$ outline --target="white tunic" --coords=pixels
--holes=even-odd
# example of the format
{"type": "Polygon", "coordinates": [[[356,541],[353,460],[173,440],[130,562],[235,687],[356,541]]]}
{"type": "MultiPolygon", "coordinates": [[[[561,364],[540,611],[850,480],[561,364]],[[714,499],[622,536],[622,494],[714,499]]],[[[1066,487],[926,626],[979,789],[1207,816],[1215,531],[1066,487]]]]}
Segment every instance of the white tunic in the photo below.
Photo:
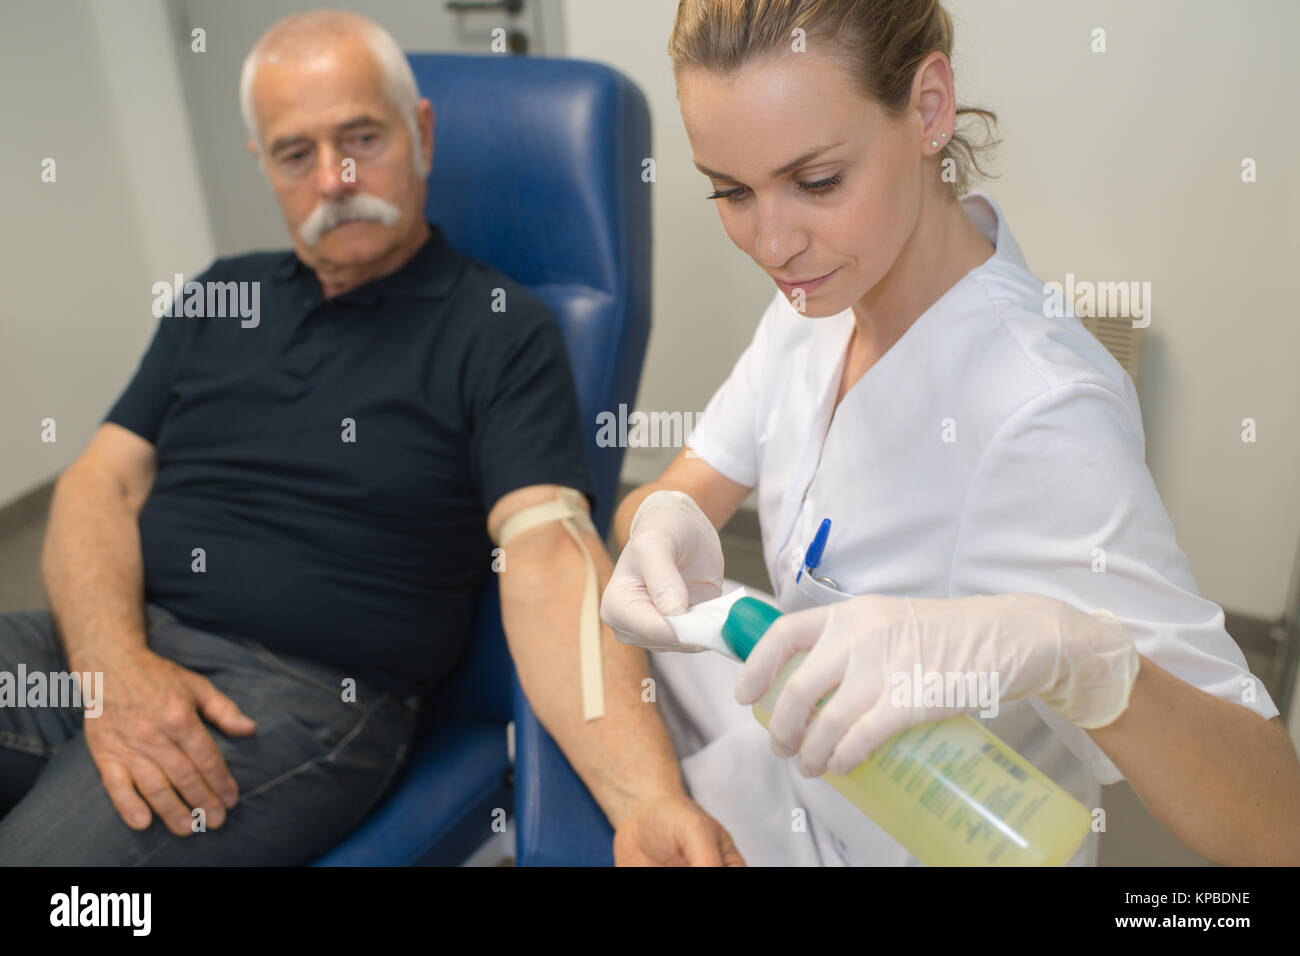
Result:
{"type": "MultiPolygon", "coordinates": [[[[818,573],[835,579],[846,593],[943,598],[1012,592],[1052,595],[1087,611],[1105,607],[1124,621],[1143,655],[1193,686],[1271,718],[1279,712],[1225,629],[1222,609],[1201,596],[1145,463],[1143,428],[1134,384],[1113,357],[1074,317],[1045,317],[1043,283],[1032,275],[995,201],[973,192],[961,204],[997,251],[933,303],[833,408],[854,319],[851,310],[823,319],[802,316],[777,292],[749,345],[707,407],[688,442],[704,461],[735,482],[757,489],[765,561],[783,611],[838,599],[824,584],[793,583],[793,568],[824,517],[833,523],[818,573]]],[[[718,655],[653,654],[661,704],[693,797],[728,828],[750,864],[904,865],[918,862],[822,779],[808,780],[771,752],[767,733],[732,696],[739,665],[718,655]]],[[[1124,778],[1088,735],[1035,700],[1002,704],[1000,715],[983,723],[1092,810],[1100,805],[1100,785],[1124,778]]],[[[1097,834],[1092,834],[1071,862],[1095,865],[1097,834]]]]}

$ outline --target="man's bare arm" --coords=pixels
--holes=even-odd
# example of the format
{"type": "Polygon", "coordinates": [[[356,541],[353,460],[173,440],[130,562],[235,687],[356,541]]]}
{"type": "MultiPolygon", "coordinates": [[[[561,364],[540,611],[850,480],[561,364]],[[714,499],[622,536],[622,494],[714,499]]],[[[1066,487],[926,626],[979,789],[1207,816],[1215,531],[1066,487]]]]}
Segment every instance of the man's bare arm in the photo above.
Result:
{"type": "Polygon", "coordinates": [[[57,481],[42,555],[42,569],[57,631],[72,669],[104,674],[102,714],[83,723],[86,743],[114,807],[130,828],[145,829],[152,821],[151,808],[175,836],[190,835],[193,808],[204,808],[208,828],[219,828],[238,799],[238,787],[200,714],[231,736],[252,734],[257,726],[206,679],[150,651],[144,617],[143,562],[137,519],[152,486],[156,466],[153,445],[126,429],[105,422],[82,455],[57,481]]]}
{"type": "MultiPolygon", "coordinates": [[[[513,537],[505,550],[506,570],[499,575],[503,623],[522,687],[541,722],[551,734],[616,829],[637,805],[671,794],[685,795],[672,742],[653,704],[642,701],[643,680],[651,675],[644,650],[618,642],[608,627],[601,625],[602,657],[606,712],[602,719],[583,720],[579,658],[578,625],[585,582],[585,564],[575,542],[558,522],[538,526],[513,537]]],[[[495,540],[507,517],[528,506],[555,499],[556,486],[534,486],[504,496],[489,517],[489,531],[495,540]]],[[[599,588],[603,591],[613,568],[602,542],[595,535],[583,534],[596,568],[599,588]]]]}
{"type": "Polygon", "coordinates": [[[146,646],[141,545],[137,525],[138,515],[150,491],[155,473],[154,446],[130,431],[111,423],[102,424],[83,454],[61,476],[55,486],[42,555],[42,570],[47,595],[69,663],[78,671],[104,671],[106,662],[125,650],[139,650],[146,646]]]}

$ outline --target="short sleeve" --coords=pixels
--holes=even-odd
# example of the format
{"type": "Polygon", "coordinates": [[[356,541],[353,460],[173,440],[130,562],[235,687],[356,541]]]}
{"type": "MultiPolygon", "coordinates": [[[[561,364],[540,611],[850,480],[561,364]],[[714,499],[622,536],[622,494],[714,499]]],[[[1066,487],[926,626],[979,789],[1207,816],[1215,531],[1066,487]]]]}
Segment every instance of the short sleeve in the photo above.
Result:
{"type": "MultiPolygon", "coordinates": [[[[1241,650],[1226,631],[1223,610],[1201,596],[1144,459],[1144,444],[1137,409],[1118,394],[1093,383],[1072,383],[1036,397],[1012,415],[996,432],[977,466],[963,510],[950,573],[950,597],[1016,592],[1040,594],[1061,599],[1085,611],[1108,609],[1124,622],[1141,654],[1185,682],[1222,699],[1247,707],[1267,719],[1279,713],[1260,681],[1250,673],[1241,650]]],[[[1124,779],[1114,764],[1081,728],[1074,727],[1036,698],[1030,704],[1102,784],[1124,779]]]]}
{"type": "Polygon", "coordinates": [[[165,316],[160,319],[153,337],[133,377],[107,414],[104,420],[128,429],[151,443],[156,444],[160,428],[172,399],[172,380],[184,333],[185,316],[165,316]]]}
{"type": "Polygon", "coordinates": [[[767,360],[772,324],[777,303],[775,298],[763,315],[752,339],[721,386],[717,389],[686,440],[686,445],[700,458],[731,481],[752,488],[758,485],[760,462],[758,424],[763,378],[762,370],[767,360]]]}
{"type": "Polygon", "coordinates": [[[585,494],[594,514],[597,503],[572,371],[559,325],[540,303],[536,311],[511,327],[509,333],[485,342],[468,370],[471,382],[471,458],[475,477],[487,511],[506,493],[532,485],[551,484],[572,488],[585,494]]]}

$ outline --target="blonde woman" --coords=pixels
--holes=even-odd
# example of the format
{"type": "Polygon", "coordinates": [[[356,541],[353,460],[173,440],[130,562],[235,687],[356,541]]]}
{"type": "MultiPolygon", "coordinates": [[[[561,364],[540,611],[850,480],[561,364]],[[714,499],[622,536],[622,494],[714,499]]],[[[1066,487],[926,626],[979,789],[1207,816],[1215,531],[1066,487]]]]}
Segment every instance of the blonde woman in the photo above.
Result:
{"type": "MultiPolygon", "coordinates": [[[[662,705],[692,797],[727,829],[750,864],[909,864],[916,860],[817,775],[848,772],[900,728],[962,710],[891,707],[887,680],[894,671],[991,673],[999,677],[1000,711],[986,726],[1091,808],[1100,806],[1100,784],[1127,779],[1159,820],[1192,849],[1224,863],[1300,863],[1300,767],[1266,690],[1250,674],[1217,606],[1201,596],[1144,461],[1144,437],[1134,384],[1109,353],[1074,318],[1045,316],[1042,282],[1032,275],[999,205],[968,186],[981,169],[957,118],[992,114],[959,106],[953,86],[951,20],[936,0],[680,0],[670,44],[685,129],[727,234],[778,286],[748,348],[710,402],[684,451],[657,480],[628,495],[615,518],[621,555],[602,601],[602,616],[625,640],[659,650],[684,650],[665,618],[720,593],[724,569],[717,531],[756,488],[766,566],[784,616],[743,666],[716,655],[654,654],[662,705]],[[809,652],[776,703],[770,737],[742,705],[759,697],[792,653],[809,652]],[[805,551],[827,517],[832,525],[819,566],[802,574],[805,551]]],[[[1070,862],[1096,863],[1095,832],[1070,862]]]]}

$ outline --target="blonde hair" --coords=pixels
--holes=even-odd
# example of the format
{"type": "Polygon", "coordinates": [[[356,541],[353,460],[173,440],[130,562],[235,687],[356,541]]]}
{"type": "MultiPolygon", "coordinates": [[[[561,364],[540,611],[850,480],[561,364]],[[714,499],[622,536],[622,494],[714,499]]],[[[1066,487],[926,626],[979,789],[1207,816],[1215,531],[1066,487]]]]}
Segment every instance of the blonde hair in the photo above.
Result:
{"type": "MultiPolygon", "coordinates": [[[[679,0],[668,48],[675,75],[684,67],[693,65],[728,77],[760,57],[791,49],[795,29],[803,29],[806,41],[825,40],[828,52],[844,63],[856,88],[896,121],[906,113],[916,69],[931,52],[940,51],[950,60],[954,33],[951,18],[938,0],[679,0]]],[[[990,177],[978,162],[978,154],[995,147],[999,141],[993,138],[977,144],[955,128],[939,157],[953,160],[955,179],[951,184],[957,198],[966,194],[977,177],[990,177]]],[[[986,137],[998,120],[991,111],[957,104],[956,117],[973,116],[984,122],[986,137]]]]}

